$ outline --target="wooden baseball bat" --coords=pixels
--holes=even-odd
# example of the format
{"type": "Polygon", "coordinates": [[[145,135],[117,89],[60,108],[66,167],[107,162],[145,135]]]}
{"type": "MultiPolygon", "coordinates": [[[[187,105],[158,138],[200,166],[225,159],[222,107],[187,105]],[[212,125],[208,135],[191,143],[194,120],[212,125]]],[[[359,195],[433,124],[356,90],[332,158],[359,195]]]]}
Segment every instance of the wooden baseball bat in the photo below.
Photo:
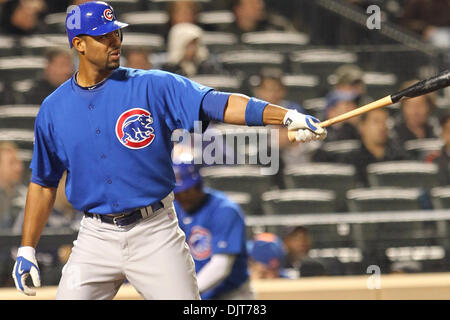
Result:
{"type": "MultiPolygon", "coordinates": [[[[393,104],[401,100],[419,96],[444,88],[450,85],[450,68],[430,78],[420,81],[415,84],[400,91],[365,105],[353,110],[319,123],[318,125],[324,128],[329,126],[349,119],[370,111],[393,104]]],[[[288,136],[290,141],[295,141],[296,130],[288,131],[288,136]]]]}

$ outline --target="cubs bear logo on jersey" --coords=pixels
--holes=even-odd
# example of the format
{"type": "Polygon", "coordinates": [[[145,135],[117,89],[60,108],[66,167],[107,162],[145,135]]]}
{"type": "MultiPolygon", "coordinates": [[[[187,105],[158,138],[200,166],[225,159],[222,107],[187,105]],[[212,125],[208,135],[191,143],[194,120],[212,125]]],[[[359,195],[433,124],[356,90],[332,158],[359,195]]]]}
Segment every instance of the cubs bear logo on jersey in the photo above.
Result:
{"type": "Polygon", "coordinates": [[[188,240],[188,244],[190,248],[193,258],[197,260],[204,260],[210,257],[212,252],[211,243],[211,234],[208,230],[204,228],[199,226],[195,226],[192,230],[188,240]]]}
{"type": "Polygon", "coordinates": [[[115,129],[118,140],[126,147],[132,149],[139,149],[144,148],[151,144],[155,137],[154,130],[152,126],[153,120],[149,111],[139,108],[133,108],[122,113],[118,118],[115,129]]]}

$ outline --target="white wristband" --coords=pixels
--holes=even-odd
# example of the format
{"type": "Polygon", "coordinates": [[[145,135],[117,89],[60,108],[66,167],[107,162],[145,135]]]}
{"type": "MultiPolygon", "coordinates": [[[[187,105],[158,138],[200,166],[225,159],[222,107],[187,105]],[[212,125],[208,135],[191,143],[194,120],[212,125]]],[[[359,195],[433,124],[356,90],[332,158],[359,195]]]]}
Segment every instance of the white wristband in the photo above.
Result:
{"type": "Polygon", "coordinates": [[[34,248],[30,246],[23,246],[18,248],[17,256],[30,257],[34,257],[35,255],[35,248],[34,248]]]}

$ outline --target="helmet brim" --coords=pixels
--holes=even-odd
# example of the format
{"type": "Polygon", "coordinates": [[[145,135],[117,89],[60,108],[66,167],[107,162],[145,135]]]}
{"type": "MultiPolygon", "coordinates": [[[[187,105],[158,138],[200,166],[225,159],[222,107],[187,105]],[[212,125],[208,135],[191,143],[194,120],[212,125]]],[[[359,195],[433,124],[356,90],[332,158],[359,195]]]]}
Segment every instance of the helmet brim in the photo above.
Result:
{"type": "MultiPolygon", "coordinates": [[[[111,23],[105,24],[98,27],[96,27],[81,34],[80,34],[76,36],[84,35],[95,36],[99,36],[104,35],[117,30],[127,27],[129,24],[118,21],[112,21],[111,23]]],[[[70,47],[72,48],[74,44],[70,43],[70,47]]],[[[74,38],[76,37],[75,35],[74,38]]]]}

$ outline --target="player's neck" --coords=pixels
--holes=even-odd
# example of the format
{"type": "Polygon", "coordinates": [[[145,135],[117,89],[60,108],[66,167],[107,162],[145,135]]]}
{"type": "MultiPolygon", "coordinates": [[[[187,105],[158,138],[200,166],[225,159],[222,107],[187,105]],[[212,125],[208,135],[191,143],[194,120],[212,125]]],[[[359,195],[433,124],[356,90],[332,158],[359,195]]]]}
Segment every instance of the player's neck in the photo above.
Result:
{"type": "Polygon", "coordinates": [[[111,75],[114,71],[115,70],[98,70],[94,68],[91,67],[89,68],[80,63],[79,70],[76,79],[79,86],[84,87],[90,87],[95,85],[101,82],[111,75]]]}

